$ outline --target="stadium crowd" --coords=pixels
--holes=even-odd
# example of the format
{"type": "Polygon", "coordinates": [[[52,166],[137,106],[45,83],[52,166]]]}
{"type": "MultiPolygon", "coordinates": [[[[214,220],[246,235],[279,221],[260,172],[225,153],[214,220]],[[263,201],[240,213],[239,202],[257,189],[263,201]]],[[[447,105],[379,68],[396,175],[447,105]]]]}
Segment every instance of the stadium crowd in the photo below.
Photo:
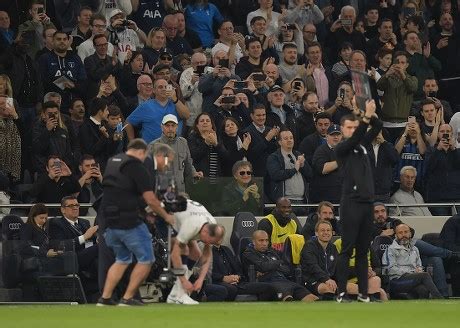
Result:
{"type": "MultiPolygon", "coordinates": [[[[335,218],[332,203],[340,203],[343,178],[334,149],[341,141],[343,123],[363,115],[355,99],[351,70],[366,73],[383,128],[376,138],[361,145],[374,169],[376,237],[387,237],[388,251],[375,262],[369,260],[369,293],[384,301],[387,297],[378,269],[384,262],[394,295],[412,293],[419,297],[448,297],[446,270],[460,281],[457,264],[460,239],[456,221],[447,221],[439,247],[414,239],[411,228],[388,215],[452,216],[451,207],[402,207],[390,213],[383,204],[447,203],[460,201],[460,63],[460,1],[440,0],[75,0],[66,1],[32,0],[23,2],[7,1],[0,5],[0,202],[4,203],[61,203],[61,210],[36,205],[29,213],[28,227],[22,236],[47,249],[34,248],[34,255],[55,258],[60,247],[48,241],[68,238],[59,235],[59,221],[45,225],[48,215],[71,221],[78,246],[96,240],[97,228],[79,224],[78,215],[95,215],[94,209],[79,209],[79,203],[94,203],[103,192],[102,183],[107,159],[126,150],[128,141],[140,136],[152,147],[156,143],[167,143],[175,152],[170,168],[179,191],[188,191],[187,181],[206,180],[205,191],[226,180],[221,192],[205,196],[224,206],[214,206],[213,214],[234,216],[238,211],[263,212],[263,203],[276,203],[276,208],[260,224],[252,239],[253,246],[241,253],[242,267],[235,263],[224,246],[213,246],[214,266],[223,272],[212,272],[209,294],[220,290],[221,300],[232,300],[249,289],[264,300],[275,299],[312,301],[335,293],[334,262],[341,239],[333,243],[333,235],[340,235],[340,225],[335,218]],[[305,244],[290,236],[291,267],[286,264],[285,239],[276,236],[300,235],[305,244]],[[243,283],[250,267],[255,269],[260,286],[243,283]],[[321,203],[313,214],[290,204],[321,203]],[[290,218],[309,214],[304,228],[290,218]],[[423,266],[433,268],[432,275],[423,271],[423,266]],[[301,274],[296,273],[293,264],[300,264],[301,274]]],[[[90,246],[77,251],[82,276],[90,281],[97,268],[94,261],[96,254],[90,246]]],[[[350,277],[348,294],[356,294],[357,282],[350,277]]]]}

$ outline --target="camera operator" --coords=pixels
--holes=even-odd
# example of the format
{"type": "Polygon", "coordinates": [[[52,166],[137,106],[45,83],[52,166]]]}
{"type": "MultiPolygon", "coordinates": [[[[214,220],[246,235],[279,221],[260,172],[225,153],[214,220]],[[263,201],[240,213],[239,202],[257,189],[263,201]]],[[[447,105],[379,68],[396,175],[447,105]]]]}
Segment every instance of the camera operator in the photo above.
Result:
{"type": "Polygon", "coordinates": [[[147,155],[147,145],[142,139],[133,139],[128,145],[128,150],[123,154],[119,154],[109,159],[106,169],[103,182],[104,188],[104,194],[101,202],[98,220],[102,230],[106,228],[104,233],[105,243],[115,254],[115,261],[108,271],[102,296],[98,301],[98,306],[111,305],[117,305],[112,298],[113,292],[135,255],[137,261],[131,274],[128,286],[119,305],[130,306],[143,305],[142,302],[133,298],[140,285],[149,274],[151,266],[155,259],[153,254],[152,239],[147,227],[138,214],[142,198],[153,211],[163,218],[170,224],[174,224],[174,217],[163,209],[160,202],[154,193],[151,186],[151,178],[143,162],[147,155]]]}

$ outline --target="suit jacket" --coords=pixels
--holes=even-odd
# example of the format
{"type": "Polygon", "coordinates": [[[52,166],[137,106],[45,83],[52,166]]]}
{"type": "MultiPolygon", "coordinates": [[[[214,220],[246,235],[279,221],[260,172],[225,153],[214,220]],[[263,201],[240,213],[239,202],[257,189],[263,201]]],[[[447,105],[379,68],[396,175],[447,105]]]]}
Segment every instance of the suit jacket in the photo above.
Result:
{"type": "MultiPolygon", "coordinates": [[[[79,227],[74,227],[63,217],[58,217],[49,220],[49,229],[50,245],[57,247],[61,241],[74,240],[76,253],[85,249],[85,244],[80,244],[78,238],[82,235],[90,228],[90,223],[88,220],[79,218],[77,222],[78,222],[79,227]]],[[[71,246],[66,241],[66,249],[71,246]]]]}

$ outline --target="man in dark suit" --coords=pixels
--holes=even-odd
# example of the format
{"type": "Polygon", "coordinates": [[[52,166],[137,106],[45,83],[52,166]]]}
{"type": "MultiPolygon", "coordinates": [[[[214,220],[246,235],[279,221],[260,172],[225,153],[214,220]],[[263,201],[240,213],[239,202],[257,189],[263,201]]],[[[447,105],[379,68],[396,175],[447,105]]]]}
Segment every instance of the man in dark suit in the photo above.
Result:
{"type": "Polygon", "coordinates": [[[234,301],[237,295],[244,294],[256,295],[259,301],[270,301],[277,300],[277,296],[276,289],[271,284],[260,282],[247,282],[243,274],[241,264],[229,247],[225,246],[219,244],[212,247],[213,258],[212,283],[225,287],[228,293],[226,301],[234,301]]]}
{"type": "Polygon", "coordinates": [[[101,98],[95,98],[92,102],[89,113],[91,118],[85,120],[83,124],[81,125],[79,134],[80,140],[81,153],[91,155],[95,158],[96,162],[100,164],[102,173],[104,170],[105,164],[109,158],[115,154],[118,143],[110,137],[108,132],[103,123],[107,121],[108,115],[108,111],[107,102],[101,98]]]}
{"type": "Polygon", "coordinates": [[[256,104],[253,108],[251,114],[252,123],[243,131],[249,133],[251,137],[251,142],[248,149],[247,154],[248,161],[253,165],[253,175],[257,177],[264,177],[266,172],[266,161],[268,156],[278,148],[276,141],[280,129],[277,127],[270,127],[266,125],[266,109],[264,105],[260,104],[256,104]]]}
{"type": "Polygon", "coordinates": [[[332,119],[328,113],[324,112],[319,112],[314,118],[316,130],[315,132],[305,137],[300,143],[299,147],[299,151],[304,154],[306,160],[311,166],[314,153],[319,146],[326,143],[327,130],[331,124],[332,119]]]}
{"type": "Polygon", "coordinates": [[[67,250],[72,250],[73,246],[70,246],[68,241],[71,240],[75,248],[78,260],[79,272],[85,271],[91,274],[96,274],[98,249],[97,244],[95,244],[98,227],[97,225],[90,227],[90,222],[85,219],[78,218],[80,205],[75,196],[67,196],[62,198],[61,203],[61,207],[62,217],[58,217],[50,220],[49,229],[50,244],[55,249],[60,249],[63,242],[67,250]]]}

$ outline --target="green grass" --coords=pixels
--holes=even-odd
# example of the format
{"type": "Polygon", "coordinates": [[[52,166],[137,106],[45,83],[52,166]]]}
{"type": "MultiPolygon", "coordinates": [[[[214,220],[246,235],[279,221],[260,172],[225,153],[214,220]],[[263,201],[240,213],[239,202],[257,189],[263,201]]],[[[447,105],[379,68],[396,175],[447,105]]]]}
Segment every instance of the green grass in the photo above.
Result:
{"type": "Polygon", "coordinates": [[[63,306],[0,306],[0,327],[5,328],[24,327],[31,328],[45,327],[80,328],[113,328],[158,327],[165,328],[224,327],[279,328],[302,327],[364,327],[368,328],[381,327],[394,328],[405,327],[410,328],[447,327],[452,328],[459,327],[460,301],[449,301],[393,301],[382,303],[360,304],[362,303],[340,304],[332,302],[320,302],[312,304],[304,304],[299,302],[285,303],[211,303],[194,306],[185,306],[161,304],[154,304],[140,308],[112,307],[97,307],[93,305],[63,306]]]}

